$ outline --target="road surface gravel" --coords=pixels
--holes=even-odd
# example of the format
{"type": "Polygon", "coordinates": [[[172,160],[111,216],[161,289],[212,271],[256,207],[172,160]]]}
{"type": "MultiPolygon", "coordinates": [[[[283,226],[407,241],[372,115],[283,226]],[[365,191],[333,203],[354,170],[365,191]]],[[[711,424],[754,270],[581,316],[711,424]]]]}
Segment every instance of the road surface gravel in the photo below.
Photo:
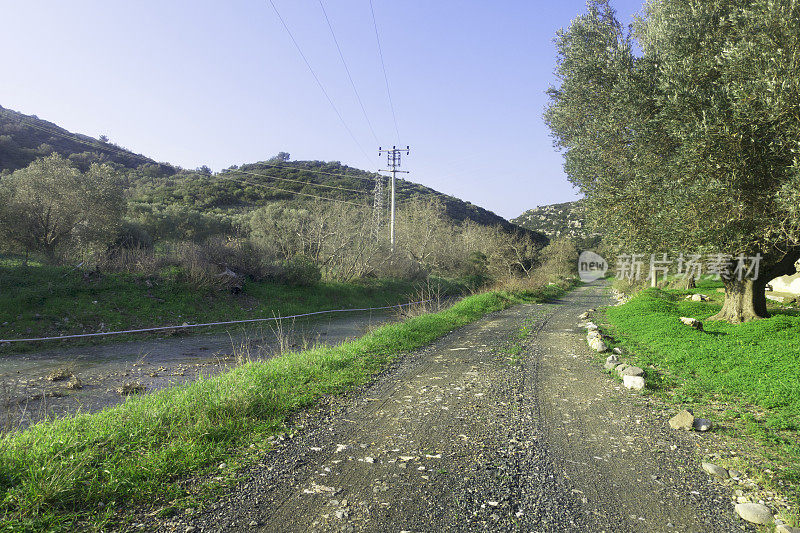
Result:
{"type": "Polygon", "coordinates": [[[751,530],[736,518],[722,486],[712,483],[700,469],[695,451],[704,435],[669,430],[665,415],[653,411],[644,396],[624,390],[620,383],[602,372],[601,361],[587,349],[578,316],[587,309],[612,304],[606,287],[601,283],[582,286],[554,303],[521,305],[491,315],[451,333],[427,347],[403,356],[369,385],[344,397],[327,399],[291,420],[297,431],[268,452],[260,464],[244,471],[234,489],[194,514],[184,513],[144,525],[162,531],[387,531],[391,532],[466,531],[586,532],[723,532],[751,530]]]}

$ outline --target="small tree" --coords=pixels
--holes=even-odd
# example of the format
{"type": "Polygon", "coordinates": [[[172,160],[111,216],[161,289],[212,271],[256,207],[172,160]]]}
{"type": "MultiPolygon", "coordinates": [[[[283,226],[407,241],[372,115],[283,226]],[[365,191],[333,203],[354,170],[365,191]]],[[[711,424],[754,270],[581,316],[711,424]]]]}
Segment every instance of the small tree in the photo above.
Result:
{"type": "Polygon", "coordinates": [[[60,155],[54,154],[40,159],[0,180],[0,229],[7,240],[15,243],[24,250],[42,253],[49,262],[56,262],[59,251],[69,244],[85,245],[99,243],[104,244],[112,240],[122,215],[124,204],[122,192],[116,181],[113,169],[105,165],[92,164],[86,173],[81,172],[60,155]]]}

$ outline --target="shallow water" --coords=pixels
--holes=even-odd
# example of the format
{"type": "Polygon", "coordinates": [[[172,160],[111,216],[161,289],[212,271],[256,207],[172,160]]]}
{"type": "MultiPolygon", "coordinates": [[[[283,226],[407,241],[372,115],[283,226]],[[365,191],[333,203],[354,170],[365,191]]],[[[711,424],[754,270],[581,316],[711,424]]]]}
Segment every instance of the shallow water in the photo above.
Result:
{"type": "Polygon", "coordinates": [[[117,391],[125,385],[140,384],[149,392],[195,380],[199,376],[212,376],[234,366],[242,359],[263,360],[280,353],[280,343],[285,349],[294,350],[319,344],[334,345],[367,333],[372,328],[396,319],[388,312],[372,312],[322,318],[310,318],[282,322],[280,332],[275,325],[231,328],[228,332],[198,333],[121,343],[84,347],[50,349],[35,353],[0,355],[0,431],[22,429],[45,418],[65,416],[81,412],[95,412],[119,403],[126,398],[117,391]],[[81,389],[69,389],[68,380],[52,381],[47,377],[64,368],[81,381],[81,389]]]}

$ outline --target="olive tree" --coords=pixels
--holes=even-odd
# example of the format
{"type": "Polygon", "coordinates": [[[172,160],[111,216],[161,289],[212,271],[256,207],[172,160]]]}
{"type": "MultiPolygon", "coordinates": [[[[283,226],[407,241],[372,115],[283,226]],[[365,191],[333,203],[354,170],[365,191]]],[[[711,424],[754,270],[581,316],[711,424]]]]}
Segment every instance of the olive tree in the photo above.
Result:
{"type": "Polygon", "coordinates": [[[800,45],[800,4],[791,0],[649,0],[633,32],[642,54],[635,54],[632,39],[618,23],[608,0],[590,1],[587,12],[558,34],[557,76],[560,84],[549,91],[551,102],[545,116],[559,148],[564,151],[567,176],[586,195],[590,216],[608,239],[633,250],[656,252],[716,253],[728,258],[723,270],[735,273],[738,257],[762,257],[756,279],[733,275],[724,277],[726,296],[722,311],[712,318],[736,323],[767,316],[765,286],[770,278],[794,272],[794,263],[800,256],[797,209],[792,209],[799,179],[800,87],[797,50],[800,45]]]}
{"type": "Polygon", "coordinates": [[[124,209],[124,198],[111,167],[95,163],[84,173],[74,167],[60,155],[54,154],[35,161],[25,168],[16,171],[0,180],[0,229],[5,239],[28,251],[42,253],[49,262],[56,262],[60,252],[69,245],[86,246],[96,244],[105,245],[113,239],[124,209]]]}

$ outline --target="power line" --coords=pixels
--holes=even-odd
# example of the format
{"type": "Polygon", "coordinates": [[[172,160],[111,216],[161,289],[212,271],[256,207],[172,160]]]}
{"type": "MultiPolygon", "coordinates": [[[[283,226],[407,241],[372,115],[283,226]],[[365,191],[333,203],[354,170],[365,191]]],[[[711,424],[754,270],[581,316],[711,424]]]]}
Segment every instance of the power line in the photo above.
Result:
{"type": "Polygon", "coordinates": [[[378,49],[383,71],[387,94],[393,119],[398,143],[400,145],[400,135],[395,111],[391,95],[386,67],[382,51],[378,29],[374,11],[373,1],[370,0],[370,8],[372,16],[375,32],[378,49]]]}
{"type": "Polygon", "coordinates": [[[280,14],[273,0],[269,0],[270,3],[277,16],[313,77],[341,122],[355,143],[369,161],[373,160],[363,148],[356,138],[352,131],[344,120],[340,112],[333,102],[327,91],[306,57],[285,21],[280,14]]]}
{"type": "Polygon", "coordinates": [[[339,54],[339,56],[346,72],[349,80],[366,121],[377,145],[379,142],[377,136],[366,112],[365,107],[357,90],[353,79],[342,52],[341,48],[337,39],[331,23],[323,4],[322,0],[318,0],[324,16],[339,54]]]}
{"type": "MultiPolygon", "coordinates": [[[[220,179],[228,180],[258,187],[262,187],[288,193],[291,194],[304,196],[323,200],[330,201],[352,205],[360,207],[366,207],[366,204],[361,204],[344,200],[321,196],[295,191],[280,188],[264,184],[251,182],[246,180],[238,179],[223,175],[218,175],[220,179]]],[[[235,173],[239,171],[231,171],[235,173]]]]}
{"type": "MultiPolygon", "coordinates": [[[[36,124],[21,117],[14,117],[19,121],[24,123],[29,126],[60,137],[98,149],[114,152],[130,157],[137,158],[150,162],[155,162],[152,158],[126,150],[116,146],[99,144],[82,139],[72,132],[62,133],[36,124]]],[[[319,174],[347,178],[351,178],[365,180],[372,182],[376,178],[348,174],[334,173],[293,166],[279,165],[270,164],[265,162],[257,162],[250,165],[266,166],[274,168],[319,174]]],[[[364,192],[351,189],[344,189],[356,192],[364,192]]],[[[155,163],[171,166],[173,166],[165,163],[155,163]]]]}
{"type": "MultiPolygon", "coordinates": [[[[264,174],[259,174],[247,171],[236,169],[228,172],[237,172],[250,175],[283,181],[298,183],[300,184],[339,190],[361,194],[373,194],[369,191],[367,191],[329,185],[315,183],[292,179],[290,178],[285,178],[264,174]]],[[[218,176],[223,174],[221,172],[218,176]]]]}
{"type": "Polygon", "coordinates": [[[263,162],[259,162],[255,163],[252,163],[252,165],[256,165],[265,166],[284,169],[290,169],[299,171],[340,177],[351,178],[366,180],[370,181],[374,181],[375,177],[368,177],[360,176],[349,174],[343,174],[327,172],[288,166],[271,164],[263,162]]]}
{"type": "Polygon", "coordinates": [[[117,152],[126,156],[142,159],[152,163],[154,160],[146,156],[134,153],[115,146],[109,146],[98,144],[84,140],[71,133],[67,134],[55,131],[38,125],[22,118],[17,119],[31,127],[44,131],[53,135],[59,136],[97,149],[117,152]]]}
{"type": "MultiPolygon", "coordinates": [[[[104,146],[95,144],[76,137],[75,134],[66,134],[59,132],[40,126],[18,117],[19,121],[24,123],[34,128],[59,136],[93,147],[119,153],[128,156],[137,157],[149,161],[153,160],[142,155],[136,154],[114,146],[104,146]]],[[[225,179],[259,187],[263,187],[288,193],[310,197],[318,199],[331,201],[364,207],[364,205],[353,202],[284,189],[259,183],[235,179],[221,173],[216,175],[220,179],[225,179]]],[[[370,192],[327,185],[306,182],[262,174],[236,169],[228,172],[236,172],[249,175],[299,183],[309,185],[335,189],[362,194],[371,194],[370,192]]],[[[295,167],[277,167],[280,168],[291,169],[295,167]]]]}
{"type": "MultiPolygon", "coordinates": [[[[122,155],[141,159],[151,163],[154,159],[111,145],[102,145],[79,138],[76,134],[59,132],[36,124],[21,117],[14,117],[19,121],[39,130],[79,143],[98,149],[118,153],[122,155]]],[[[340,190],[362,194],[372,194],[368,191],[364,191],[342,187],[307,182],[263,174],[259,174],[239,169],[226,171],[229,172],[237,172],[254,176],[293,182],[314,186],[340,190]]],[[[259,162],[252,165],[266,166],[274,168],[334,176],[339,177],[360,179],[374,182],[376,178],[345,174],[334,173],[290,166],[269,164],[259,162]]],[[[415,191],[411,197],[397,202],[398,205],[406,205],[418,197],[431,196],[449,197],[452,196],[436,191],[415,191]]],[[[303,195],[339,202],[343,201],[297,192],[303,195]]],[[[243,182],[251,185],[268,186],[251,182],[243,182]]],[[[287,190],[270,187],[285,192],[293,192],[287,190]]],[[[224,177],[224,171],[216,175],[224,177]]],[[[361,205],[350,202],[353,205],[361,205]]]]}

